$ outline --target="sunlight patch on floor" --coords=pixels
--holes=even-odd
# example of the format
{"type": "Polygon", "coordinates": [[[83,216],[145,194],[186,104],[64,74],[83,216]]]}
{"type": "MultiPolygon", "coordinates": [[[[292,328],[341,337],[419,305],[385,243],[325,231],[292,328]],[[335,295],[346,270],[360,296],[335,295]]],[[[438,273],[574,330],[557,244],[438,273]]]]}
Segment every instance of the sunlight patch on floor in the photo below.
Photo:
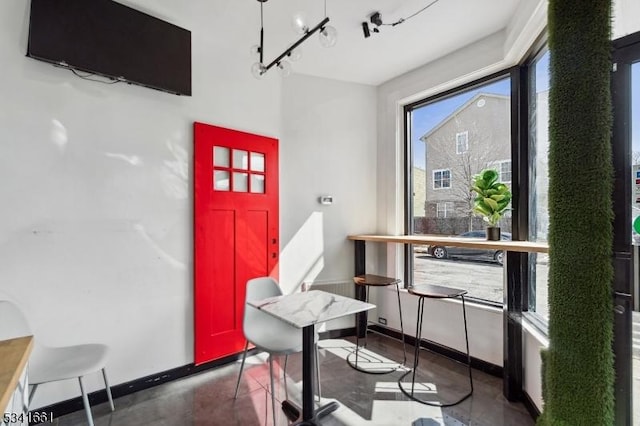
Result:
{"type": "MultiPolygon", "coordinates": [[[[391,360],[377,353],[361,347],[358,351],[357,361],[359,368],[373,371],[378,370],[386,370],[398,367],[399,363],[398,361],[391,360]]],[[[346,360],[349,355],[351,355],[350,360],[355,363],[356,358],[355,353],[356,347],[354,343],[341,339],[327,339],[319,342],[319,347],[341,358],[346,360]]],[[[400,369],[404,371],[410,370],[402,365],[400,369]]]]}

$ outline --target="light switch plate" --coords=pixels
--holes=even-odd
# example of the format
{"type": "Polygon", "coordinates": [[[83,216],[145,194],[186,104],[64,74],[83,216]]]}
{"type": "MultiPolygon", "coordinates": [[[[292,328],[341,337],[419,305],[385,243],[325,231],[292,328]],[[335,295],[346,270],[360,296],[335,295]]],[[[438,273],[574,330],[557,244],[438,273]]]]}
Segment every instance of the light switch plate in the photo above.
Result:
{"type": "Polygon", "coordinates": [[[324,195],[319,197],[319,203],[325,205],[331,205],[333,202],[333,197],[329,195],[324,195]]]}

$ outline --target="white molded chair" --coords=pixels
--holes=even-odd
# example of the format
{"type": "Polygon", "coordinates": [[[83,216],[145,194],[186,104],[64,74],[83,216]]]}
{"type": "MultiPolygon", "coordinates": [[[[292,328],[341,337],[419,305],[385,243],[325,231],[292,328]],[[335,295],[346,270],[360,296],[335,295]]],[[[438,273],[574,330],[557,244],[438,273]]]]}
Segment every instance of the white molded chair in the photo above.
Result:
{"type": "MultiPolygon", "coordinates": [[[[286,395],[286,368],[288,355],[302,351],[302,330],[247,304],[246,302],[282,295],[281,288],[272,277],[261,277],[247,281],[243,322],[243,331],[247,341],[243,355],[234,396],[236,400],[248,349],[249,342],[259,350],[270,354],[268,359],[270,372],[272,406],[274,426],[276,423],[276,410],[274,386],[273,356],[285,355],[284,372],[285,393],[286,395]]],[[[315,340],[315,348],[317,396],[321,397],[319,372],[318,335],[316,331],[315,340]]]]}
{"type": "MultiPolygon", "coordinates": [[[[102,373],[111,410],[114,411],[114,405],[105,369],[108,347],[102,344],[85,344],[61,347],[48,347],[40,345],[37,338],[34,338],[34,348],[29,360],[28,380],[31,387],[29,401],[30,403],[39,384],[69,379],[78,379],[88,423],[90,426],[94,425],[89,402],[83,380],[84,375],[102,370],[102,373]]],[[[32,334],[26,319],[18,307],[10,301],[0,300],[0,340],[24,336],[32,334]]]]}

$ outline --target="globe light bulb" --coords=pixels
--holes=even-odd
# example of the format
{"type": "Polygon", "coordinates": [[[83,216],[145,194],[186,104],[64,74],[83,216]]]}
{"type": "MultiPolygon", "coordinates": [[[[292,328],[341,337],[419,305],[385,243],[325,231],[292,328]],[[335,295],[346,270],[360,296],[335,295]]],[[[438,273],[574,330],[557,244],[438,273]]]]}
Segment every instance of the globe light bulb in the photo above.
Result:
{"type": "Polygon", "coordinates": [[[282,61],[277,64],[277,65],[280,75],[285,78],[290,76],[292,72],[291,64],[287,61],[282,61]]]}
{"type": "Polygon", "coordinates": [[[302,35],[306,33],[309,29],[307,23],[306,15],[302,12],[298,12],[293,15],[291,25],[295,32],[302,35]]]}
{"type": "Polygon", "coordinates": [[[259,62],[255,62],[252,66],[251,68],[251,72],[253,76],[257,79],[259,79],[263,76],[265,69],[264,65],[259,62]]]}
{"type": "Polygon", "coordinates": [[[337,41],[337,31],[334,27],[330,26],[326,26],[322,28],[319,34],[320,44],[324,47],[331,47],[335,45],[337,41]]]}
{"type": "Polygon", "coordinates": [[[300,48],[298,47],[290,52],[288,55],[290,60],[294,62],[300,60],[302,56],[302,52],[300,48]]]}

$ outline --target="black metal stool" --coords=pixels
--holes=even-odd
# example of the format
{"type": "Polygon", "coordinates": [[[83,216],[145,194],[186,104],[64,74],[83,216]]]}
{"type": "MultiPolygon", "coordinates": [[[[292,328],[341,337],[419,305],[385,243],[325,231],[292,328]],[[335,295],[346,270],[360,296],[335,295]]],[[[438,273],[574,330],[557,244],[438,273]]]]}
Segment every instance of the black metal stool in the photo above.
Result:
{"type": "MultiPolygon", "coordinates": [[[[354,284],[366,287],[366,294],[365,301],[369,302],[369,291],[371,287],[383,287],[395,284],[398,300],[399,314],[404,357],[403,362],[392,368],[386,367],[375,369],[365,369],[358,366],[359,346],[360,337],[359,322],[357,323],[356,342],[356,347],[355,351],[347,356],[347,363],[353,368],[361,372],[371,374],[387,374],[395,371],[402,367],[406,364],[406,347],[404,333],[402,313],[400,297],[400,292],[399,292],[401,280],[394,278],[370,274],[365,274],[354,277],[354,284]],[[355,354],[355,362],[350,359],[355,354]]],[[[368,324],[371,322],[367,320],[364,333],[365,341],[364,347],[366,347],[367,332],[369,331],[368,324]]],[[[364,315],[368,315],[365,311],[364,315]]],[[[376,332],[374,329],[370,331],[376,332]]]]}
{"type": "Polygon", "coordinates": [[[471,366],[471,359],[469,351],[469,346],[466,316],[466,311],[464,295],[468,292],[465,290],[451,288],[442,286],[428,285],[420,285],[408,288],[408,292],[419,297],[417,313],[416,334],[414,363],[413,369],[408,371],[399,378],[398,383],[399,388],[406,396],[415,401],[423,404],[440,407],[447,407],[457,405],[471,396],[473,392],[473,386],[471,366]],[[449,403],[433,402],[424,400],[414,396],[415,376],[419,361],[419,355],[424,313],[424,298],[431,298],[441,299],[448,298],[457,298],[458,296],[462,301],[462,306],[464,325],[467,356],[467,362],[469,375],[470,391],[457,401],[449,403]],[[411,390],[410,394],[403,386],[403,379],[410,373],[412,373],[411,390]]]}

